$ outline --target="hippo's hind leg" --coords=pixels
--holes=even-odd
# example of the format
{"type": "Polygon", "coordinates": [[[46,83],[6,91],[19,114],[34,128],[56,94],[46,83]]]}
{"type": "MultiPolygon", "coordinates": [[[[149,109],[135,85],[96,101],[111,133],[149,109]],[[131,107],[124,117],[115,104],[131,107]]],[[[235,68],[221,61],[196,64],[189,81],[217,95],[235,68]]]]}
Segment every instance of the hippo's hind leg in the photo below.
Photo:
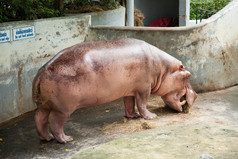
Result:
{"type": "Polygon", "coordinates": [[[148,91],[138,92],[137,91],[135,98],[136,96],[136,102],[138,110],[141,116],[145,119],[152,119],[156,117],[157,115],[153,113],[151,113],[148,109],[147,111],[146,105],[151,93],[151,89],[146,90],[148,91]]]}
{"type": "Polygon", "coordinates": [[[35,115],[35,121],[38,135],[39,135],[41,140],[51,141],[49,140],[54,139],[53,135],[50,133],[49,128],[48,117],[49,119],[50,110],[48,109],[42,108],[40,105],[35,115]]]}
{"type": "Polygon", "coordinates": [[[127,96],[123,98],[124,102],[125,109],[125,113],[127,118],[136,118],[140,117],[140,116],[138,112],[135,112],[135,97],[133,96],[127,96]]]}
{"type": "Polygon", "coordinates": [[[70,136],[65,135],[63,128],[64,130],[64,124],[69,116],[71,115],[69,114],[55,110],[52,110],[50,113],[49,121],[50,123],[50,128],[56,140],[61,143],[66,143],[73,140],[74,139],[70,136]]]}

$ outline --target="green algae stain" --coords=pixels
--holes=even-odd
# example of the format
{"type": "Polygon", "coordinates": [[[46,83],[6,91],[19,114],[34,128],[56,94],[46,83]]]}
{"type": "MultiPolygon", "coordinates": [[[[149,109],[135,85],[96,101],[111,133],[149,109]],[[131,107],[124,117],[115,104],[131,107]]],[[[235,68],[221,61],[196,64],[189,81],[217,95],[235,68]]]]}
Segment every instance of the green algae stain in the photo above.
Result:
{"type": "Polygon", "coordinates": [[[231,159],[237,157],[238,153],[238,145],[237,147],[238,140],[237,136],[238,132],[238,126],[229,127],[225,125],[219,124],[210,123],[206,124],[204,123],[200,124],[180,125],[172,126],[161,128],[153,129],[137,133],[128,137],[112,141],[105,144],[100,145],[92,147],[82,150],[71,158],[76,159],[109,159],[113,158],[120,159],[153,159],[162,158],[171,159],[169,158],[187,159],[200,158],[201,155],[206,154],[210,154],[216,158],[227,158],[227,154],[231,159]]]}

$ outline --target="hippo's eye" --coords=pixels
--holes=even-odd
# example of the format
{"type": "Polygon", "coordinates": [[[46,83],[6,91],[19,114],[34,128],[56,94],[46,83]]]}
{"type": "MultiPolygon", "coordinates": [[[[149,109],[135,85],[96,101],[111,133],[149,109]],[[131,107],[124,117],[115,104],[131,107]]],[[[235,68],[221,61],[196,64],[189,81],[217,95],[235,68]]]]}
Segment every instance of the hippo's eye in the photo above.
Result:
{"type": "Polygon", "coordinates": [[[184,70],[184,66],[182,65],[180,65],[179,69],[182,70],[184,70]]]}

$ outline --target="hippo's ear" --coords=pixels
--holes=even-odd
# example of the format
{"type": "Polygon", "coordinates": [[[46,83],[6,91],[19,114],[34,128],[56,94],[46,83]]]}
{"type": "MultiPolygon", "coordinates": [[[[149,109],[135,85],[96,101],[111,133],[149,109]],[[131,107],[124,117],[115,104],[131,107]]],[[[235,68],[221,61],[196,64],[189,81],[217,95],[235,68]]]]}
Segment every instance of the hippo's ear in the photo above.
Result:
{"type": "Polygon", "coordinates": [[[187,78],[186,83],[186,100],[190,108],[191,107],[192,107],[193,104],[197,97],[197,94],[192,88],[189,80],[187,78]]]}

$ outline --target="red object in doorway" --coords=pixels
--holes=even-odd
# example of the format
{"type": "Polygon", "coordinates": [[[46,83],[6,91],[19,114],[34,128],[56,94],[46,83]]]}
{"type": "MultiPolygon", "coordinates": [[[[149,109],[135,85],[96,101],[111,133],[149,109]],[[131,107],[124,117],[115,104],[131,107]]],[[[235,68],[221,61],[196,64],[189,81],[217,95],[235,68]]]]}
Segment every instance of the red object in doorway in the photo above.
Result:
{"type": "Polygon", "coordinates": [[[147,26],[149,27],[170,27],[175,26],[174,18],[168,17],[166,18],[160,18],[152,23],[147,26]]]}

